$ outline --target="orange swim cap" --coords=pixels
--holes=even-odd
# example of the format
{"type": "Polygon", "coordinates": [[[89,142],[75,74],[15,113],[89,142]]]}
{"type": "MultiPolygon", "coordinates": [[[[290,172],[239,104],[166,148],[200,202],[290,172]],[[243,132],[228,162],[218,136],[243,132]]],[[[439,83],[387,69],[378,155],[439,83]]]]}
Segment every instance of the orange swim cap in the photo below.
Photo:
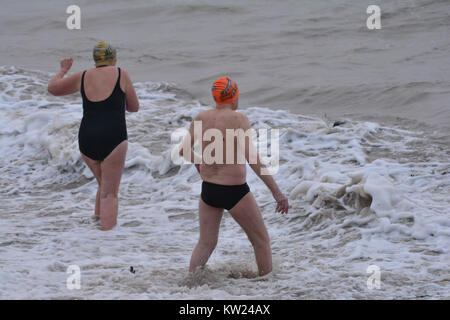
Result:
{"type": "Polygon", "coordinates": [[[239,94],[239,90],[236,82],[231,79],[227,77],[223,77],[216,80],[211,88],[213,97],[217,104],[228,104],[234,102],[238,98],[239,94]]]}

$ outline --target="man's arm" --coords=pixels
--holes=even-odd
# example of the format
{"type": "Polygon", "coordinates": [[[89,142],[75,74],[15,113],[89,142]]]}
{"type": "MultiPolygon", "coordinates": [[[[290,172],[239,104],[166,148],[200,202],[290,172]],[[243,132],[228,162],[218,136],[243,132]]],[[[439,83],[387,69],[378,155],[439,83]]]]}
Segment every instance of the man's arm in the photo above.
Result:
{"type": "MultiPolygon", "coordinates": [[[[245,153],[246,159],[250,167],[265,184],[268,187],[277,203],[276,211],[282,213],[287,213],[289,207],[288,200],[280,190],[277,184],[273,178],[270,174],[265,175],[261,174],[262,169],[266,169],[266,165],[262,161],[259,155],[256,150],[255,146],[249,136],[248,143],[245,144],[245,153]],[[256,154],[256,163],[252,163],[249,161],[251,153],[256,154]]],[[[243,114],[243,129],[246,131],[252,128],[247,117],[243,114]]]]}

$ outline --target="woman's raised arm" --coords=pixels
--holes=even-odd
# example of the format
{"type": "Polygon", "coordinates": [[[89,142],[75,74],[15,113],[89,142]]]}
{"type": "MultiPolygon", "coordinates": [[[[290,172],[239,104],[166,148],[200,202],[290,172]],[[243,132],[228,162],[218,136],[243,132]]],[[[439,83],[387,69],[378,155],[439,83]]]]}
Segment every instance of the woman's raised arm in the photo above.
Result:
{"type": "Polygon", "coordinates": [[[80,72],[73,74],[68,77],[64,78],[65,74],[69,71],[71,67],[73,62],[73,58],[65,58],[60,61],[60,71],[56,75],[56,76],[51,79],[48,85],[48,92],[56,96],[68,95],[76,92],[80,90],[80,86],[82,74],[82,72],[80,72]]]}

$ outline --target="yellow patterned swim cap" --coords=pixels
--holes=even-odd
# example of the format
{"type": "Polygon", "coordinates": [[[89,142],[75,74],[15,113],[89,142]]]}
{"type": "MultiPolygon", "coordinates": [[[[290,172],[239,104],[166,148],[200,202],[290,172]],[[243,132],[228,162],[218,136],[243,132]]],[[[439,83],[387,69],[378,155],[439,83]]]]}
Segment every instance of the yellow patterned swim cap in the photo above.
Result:
{"type": "Polygon", "coordinates": [[[104,41],[100,41],[94,46],[93,53],[93,58],[97,67],[99,66],[106,65],[110,65],[116,61],[116,49],[112,47],[109,43],[104,41]]]}

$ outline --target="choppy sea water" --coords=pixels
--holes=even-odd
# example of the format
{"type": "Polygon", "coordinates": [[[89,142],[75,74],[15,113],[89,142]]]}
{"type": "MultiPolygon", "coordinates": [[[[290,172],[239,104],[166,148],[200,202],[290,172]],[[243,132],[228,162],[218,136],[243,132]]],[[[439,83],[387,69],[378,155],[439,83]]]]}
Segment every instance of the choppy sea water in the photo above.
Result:
{"type": "Polygon", "coordinates": [[[275,271],[266,277],[253,277],[256,270],[252,248],[244,233],[228,214],[224,213],[218,245],[205,270],[188,275],[189,258],[198,236],[197,206],[201,181],[194,167],[190,165],[176,166],[170,159],[171,135],[177,128],[186,128],[197,113],[209,107],[194,99],[174,82],[140,82],[135,84],[142,108],[137,114],[128,114],[129,149],[120,190],[119,222],[111,232],[100,232],[98,223],[92,218],[96,188],[95,179],[79,157],[77,135],[82,113],[80,94],[63,97],[51,97],[45,89],[51,74],[44,72],[3,65],[0,69],[0,274],[0,299],[7,299],[274,299],[449,299],[450,225],[449,215],[450,170],[448,145],[429,131],[386,126],[381,123],[339,118],[343,124],[333,127],[335,119],[308,117],[286,111],[249,106],[241,111],[249,117],[254,129],[280,129],[280,167],[275,179],[288,196],[292,208],[286,217],[275,213],[275,204],[267,188],[249,168],[248,182],[259,204],[271,238],[275,271]],[[81,270],[81,290],[67,290],[67,267],[77,264],[81,270]],[[377,265],[381,272],[381,288],[369,290],[367,267],[377,265]]]}
{"type": "Polygon", "coordinates": [[[371,0],[245,0],[224,0],[220,1],[200,0],[118,0],[76,1],[81,11],[80,30],[68,30],[65,23],[69,16],[65,9],[74,2],[55,0],[40,0],[0,1],[0,35],[2,42],[0,49],[1,65],[16,66],[57,73],[61,57],[74,57],[74,72],[93,67],[92,48],[97,41],[106,40],[117,48],[118,64],[128,71],[133,81],[173,82],[204,104],[212,103],[209,89],[216,78],[226,75],[232,77],[239,85],[242,105],[284,110],[311,116],[350,117],[394,125],[410,120],[409,127],[423,127],[423,123],[430,125],[450,142],[450,36],[450,2],[446,0],[388,0],[377,3],[371,0]],[[381,30],[369,30],[366,25],[368,5],[379,5],[381,13],[381,30]]]}

